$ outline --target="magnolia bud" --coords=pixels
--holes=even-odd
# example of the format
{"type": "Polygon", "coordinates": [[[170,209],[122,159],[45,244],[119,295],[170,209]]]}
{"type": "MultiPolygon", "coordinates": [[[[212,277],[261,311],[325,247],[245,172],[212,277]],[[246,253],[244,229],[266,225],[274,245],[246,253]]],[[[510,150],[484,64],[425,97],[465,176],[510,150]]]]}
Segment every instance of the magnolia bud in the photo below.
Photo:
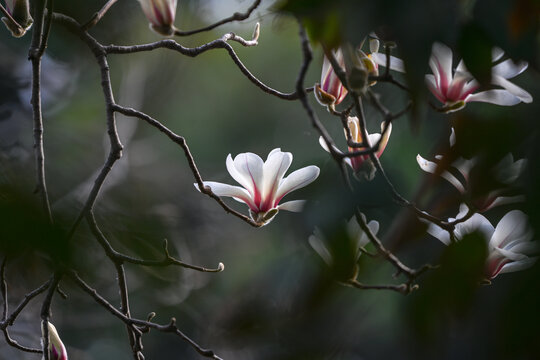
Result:
{"type": "Polygon", "coordinates": [[[175,29],[173,23],[174,23],[177,5],[177,0],[139,0],[142,9],[150,24],[151,29],[160,35],[169,36],[173,35],[175,29]]]}
{"type": "Polygon", "coordinates": [[[6,17],[2,17],[1,19],[10,31],[14,37],[22,37],[31,26],[33,22],[32,18],[29,11],[29,0],[5,0],[6,9],[16,23],[15,23],[6,17]]]}
{"type": "MultiPolygon", "coordinates": [[[[55,327],[51,322],[47,322],[48,327],[49,339],[49,348],[48,346],[49,354],[49,360],[68,360],[67,352],[64,345],[61,340],[55,327]]],[[[43,328],[44,323],[42,323],[42,333],[44,333],[43,328]]]]}

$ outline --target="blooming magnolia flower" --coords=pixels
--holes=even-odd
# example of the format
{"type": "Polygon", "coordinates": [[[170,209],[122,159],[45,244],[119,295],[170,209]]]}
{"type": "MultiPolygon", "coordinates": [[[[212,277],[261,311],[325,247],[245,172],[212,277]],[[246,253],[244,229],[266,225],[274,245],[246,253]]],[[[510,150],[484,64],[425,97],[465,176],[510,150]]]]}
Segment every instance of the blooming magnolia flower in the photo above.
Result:
{"type": "MultiPolygon", "coordinates": [[[[370,158],[369,154],[346,157],[345,162],[353,169],[355,177],[358,179],[364,178],[369,181],[373,179],[376,169],[370,158]]],[[[378,133],[368,134],[367,143],[369,147],[364,147],[356,148],[348,147],[348,151],[350,152],[366,150],[374,146],[379,146],[374,155],[379,159],[387,145],[392,129],[392,124],[383,122],[381,125],[381,132],[384,134],[381,139],[381,134],[378,133]],[[387,130],[384,132],[387,123],[387,130]]],[[[360,129],[359,121],[357,117],[349,117],[347,123],[349,129],[351,133],[352,140],[357,143],[363,143],[363,138],[360,129]]],[[[327,151],[330,152],[323,138],[320,136],[319,141],[320,145],[327,151]]],[[[334,148],[335,151],[341,153],[340,149],[334,148]]]]}
{"type": "MultiPolygon", "coordinates": [[[[357,262],[365,246],[369,243],[369,239],[366,233],[362,230],[354,217],[347,223],[346,230],[346,243],[338,243],[329,241],[317,227],[314,232],[308,239],[310,245],[324,261],[328,267],[336,271],[336,275],[342,280],[348,280],[356,278],[358,270],[357,262]]],[[[379,223],[373,219],[367,225],[371,232],[376,235],[379,229],[379,223]]],[[[335,239],[338,241],[343,241],[343,237],[339,236],[335,239]]],[[[364,213],[361,216],[365,219],[364,213]]]]}
{"type": "MultiPolygon", "coordinates": [[[[444,105],[440,110],[446,113],[454,112],[463,108],[469,102],[484,102],[507,106],[515,105],[521,102],[528,103],[532,102],[532,96],[526,91],[507,80],[520,74],[528,68],[528,62],[515,63],[510,59],[503,61],[492,67],[491,74],[491,84],[500,88],[477,92],[480,85],[467,70],[463,61],[459,62],[455,72],[452,68],[453,60],[453,53],[446,45],[439,43],[433,43],[432,52],[429,64],[434,74],[426,75],[426,84],[435,97],[444,105]]],[[[498,62],[505,53],[500,49],[494,48],[492,56],[493,62],[498,62]]],[[[385,61],[379,56],[373,59],[380,65],[385,66],[385,61]]],[[[399,71],[397,67],[393,69],[399,71]]]]}
{"type": "Polygon", "coordinates": [[[173,24],[175,19],[177,4],[177,0],[139,0],[142,9],[150,24],[150,28],[158,34],[168,36],[173,35],[175,29],[173,24]]]}
{"type": "Polygon", "coordinates": [[[229,154],[226,160],[227,169],[230,174],[242,187],[225,184],[217,182],[205,181],[204,185],[209,187],[217,196],[229,196],[248,205],[251,218],[256,222],[264,225],[270,222],[280,210],[284,210],[297,212],[301,210],[305,202],[304,200],[289,201],[279,205],[284,196],[293,191],[309,184],[317,178],[320,171],[317,166],[308,166],[295,171],[284,178],[285,173],[291,165],[293,155],[288,152],[282,152],[279,147],[270,152],[265,163],[258,155],[251,153],[241,153],[234,158],[229,154]]]}
{"type": "MultiPolygon", "coordinates": [[[[456,224],[454,233],[457,240],[461,240],[466,235],[474,232],[478,232],[484,236],[487,242],[488,250],[488,255],[485,267],[485,274],[488,279],[494,279],[498,274],[522,270],[532,266],[538,257],[531,257],[539,252],[540,248],[538,241],[531,241],[533,237],[532,231],[528,226],[528,220],[526,215],[522,211],[514,210],[506,214],[499,222],[495,228],[483,215],[477,213],[467,220],[461,223],[456,224]]],[[[438,226],[431,223],[428,228],[428,233],[437,238],[446,245],[449,245],[451,241],[449,233],[438,226]]],[[[468,210],[466,206],[462,205],[456,218],[461,218],[467,214],[468,210]]],[[[451,217],[448,221],[455,221],[451,217]]]]}
{"type": "MultiPolygon", "coordinates": [[[[452,73],[452,50],[445,45],[436,42],[432,49],[432,55],[429,63],[434,75],[426,75],[426,82],[429,89],[440,102],[444,104],[444,112],[452,112],[463,108],[467,102],[485,102],[507,106],[515,105],[521,102],[532,103],[532,96],[526,91],[507,80],[516,76],[523,72],[529,65],[525,62],[515,64],[512,60],[508,59],[493,67],[491,73],[491,84],[502,88],[473,93],[480,87],[478,83],[467,70],[463,61],[460,61],[454,73],[452,73]]],[[[502,58],[503,54],[502,50],[494,49],[493,60],[495,62],[502,58]]]]}
{"type": "Polygon", "coordinates": [[[49,344],[49,358],[52,360],[68,360],[67,352],[64,345],[61,340],[55,327],[52,323],[48,322],[49,344]]]}
{"type": "MultiPolygon", "coordinates": [[[[347,94],[347,90],[343,85],[335,73],[329,60],[325,55],[324,57],[320,84],[315,84],[315,93],[317,101],[324,106],[332,106],[332,107],[341,103],[347,94]]],[[[333,52],[334,55],[340,66],[344,69],[345,65],[342,49],[333,52]]]]}
{"type": "Polygon", "coordinates": [[[3,16],[1,19],[4,23],[11,32],[14,37],[22,37],[31,26],[33,22],[32,18],[29,11],[29,0],[5,0],[5,7],[8,12],[11,16],[17,23],[21,27],[19,27],[7,18],[3,16]]]}
{"type": "MultiPolygon", "coordinates": [[[[438,163],[425,159],[421,155],[417,155],[417,162],[422,170],[429,173],[436,174],[440,172],[440,176],[446,180],[456,188],[460,193],[464,194],[467,192],[469,176],[470,171],[478,161],[476,157],[470,159],[458,158],[449,166],[449,170],[454,169],[454,172],[446,169],[440,171],[438,163]],[[456,176],[456,172],[461,175],[461,179],[456,176]]],[[[523,172],[527,163],[526,159],[522,159],[514,161],[513,155],[509,153],[494,167],[493,173],[497,181],[505,185],[511,185],[523,172]]],[[[475,204],[478,210],[482,212],[499,205],[514,203],[524,201],[523,195],[511,196],[503,196],[505,189],[497,189],[490,192],[484,197],[479,199],[475,199],[475,204]]],[[[452,127],[450,138],[450,147],[455,146],[455,133],[452,127]]],[[[443,155],[435,155],[436,160],[445,163],[443,155]]]]}

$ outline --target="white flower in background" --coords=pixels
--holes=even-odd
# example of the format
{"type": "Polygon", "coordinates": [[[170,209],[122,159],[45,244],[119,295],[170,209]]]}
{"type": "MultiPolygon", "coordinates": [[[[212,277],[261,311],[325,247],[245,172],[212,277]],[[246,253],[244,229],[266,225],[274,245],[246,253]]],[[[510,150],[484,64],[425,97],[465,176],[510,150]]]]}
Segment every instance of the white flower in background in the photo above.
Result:
{"type": "MultiPolygon", "coordinates": [[[[532,103],[532,96],[526,91],[507,80],[516,76],[523,72],[528,66],[527,62],[514,63],[510,58],[494,66],[491,72],[491,84],[503,88],[484,91],[474,93],[479,87],[478,83],[467,70],[463,61],[460,61],[455,71],[452,70],[452,50],[445,45],[435,42],[432,49],[432,55],[429,63],[434,75],[426,75],[426,82],[428,87],[433,94],[444,106],[445,112],[452,112],[463,108],[467,102],[484,102],[507,106],[515,105],[521,102],[532,103]]],[[[499,61],[505,53],[499,49],[493,49],[493,62],[499,61]]]]}
{"type": "Polygon", "coordinates": [[[22,37],[31,26],[33,22],[29,9],[29,0],[5,0],[5,7],[7,11],[20,27],[18,27],[5,17],[0,18],[11,32],[14,37],[22,37]]]}
{"type": "MultiPolygon", "coordinates": [[[[461,193],[464,194],[467,192],[469,176],[471,170],[478,160],[474,157],[470,159],[466,159],[459,157],[450,164],[447,169],[439,169],[438,162],[445,164],[443,155],[435,155],[437,162],[430,161],[424,158],[420,155],[417,155],[417,161],[421,169],[426,172],[434,174],[438,173],[461,193]],[[462,177],[455,176],[459,173],[462,177]]],[[[514,161],[513,155],[509,153],[501,159],[497,165],[493,168],[493,174],[498,182],[507,186],[512,185],[523,172],[527,163],[527,159],[521,159],[514,161]]],[[[511,196],[503,196],[505,189],[498,189],[490,192],[484,197],[475,200],[478,210],[482,212],[499,205],[514,203],[524,201],[523,195],[511,196]]],[[[450,138],[450,146],[455,147],[455,133],[452,127],[450,138]]]]}
{"type": "MultiPolygon", "coordinates": [[[[455,237],[459,241],[466,235],[474,232],[478,232],[484,236],[487,242],[488,250],[488,255],[485,268],[485,274],[488,279],[494,279],[498,274],[522,270],[532,266],[538,257],[530,255],[538,254],[540,247],[538,241],[531,241],[533,237],[533,233],[528,224],[527,216],[521,211],[514,210],[507,213],[499,222],[495,228],[483,215],[477,213],[467,220],[461,223],[456,224],[454,232],[455,237]]],[[[450,234],[445,230],[434,224],[430,223],[427,231],[446,245],[451,243],[450,234]]],[[[462,205],[457,218],[461,218],[467,214],[468,210],[466,206],[462,205]]],[[[451,218],[447,221],[453,221],[456,219],[451,218]]]]}
{"type": "MultiPolygon", "coordinates": [[[[315,84],[315,93],[317,101],[324,106],[329,106],[333,107],[341,103],[347,94],[347,90],[343,85],[335,73],[329,60],[326,56],[324,56],[320,84],[315,84]]],[[[332,51],[335,57],[340,66],[344,69],[345,65],[342,49],[338,49],[337,51],[332,51]]]]}
{"type": "Polygon", "coordinates": [[[49,344],[49,358],[52,360],[68,360],[67,352],[64,345],[61,340],[55,327],[52,323],[48,322],[49,344]]]}
{"type": "MultiPolygon", "coordinates": [[[[527,69],[529,63],[525,62],[514,63],[511,59],[504,60],[491,68],[491,85],[499,88],[476,92],[480,85],[467,70],[462,59],[454,71],[452,67],[453,61],[453,54],[451,49],[442,43],[433,43],[432,54],[429,63],[433,73],[426,76],[426,84],[435,97],[443,104],[442,112],[450,113],[462,109],[469,102],[484,102],[507,106],[515,105],[521,102],[530,103],[533,99],[530,93],[507,80],[520,74],[527,69]]],[[[498,48],[494,48],[492,54],[492,62],[499,62],[505,53],[498,48]]],[[[386,66],[386,59],[380,54],[374,58],[378,65],[386,66]]],[[[400,71],[398,66],[392,66],[396,60],[392,59],[390,64],[392,69],[400,71]]]]}
{"type": "Polygon", "coordinates": [[[248,205],[251,218],[256,222],[264,225],[270,222],[280,210],[284,210],[297,212],[301,210],[305,202],[304,200],[291,201],[279,204],[283,197],[294,190],[299,189],[313,182],[318,176],[320,171],[317,166],[308,166],[295,171],[284,178],[284,174],[290,166],[293,158],[292,154],[288,152],[282,152],[278,147],[270,152],[265,163],[258,155],[251,153],[241,153],[234,158],[229,154],[226,160],[227,169],[230,174],[242,187],[225,184],[217,182],[205,181],[204,185],[210,187],[213,193],[219,196],[228,196],[248,205]]]}
{"type": "Polygon", "coordinates": [[[177,6],[177,0],[138,0],[145,15],[150,23],[150,28],[157,33],[161,35],[168,36],[173,35],[175,29],[173,24],[174,24],[177,6]]]}
{"type": "MultiPolygon", "coordinates": [[[[362,253],[364,247],[369,243],[369,239],[366,233],[362,230],[354,217],[347,223],[346,232],[350,244],[332,244],[317,227],[314,232],[308,239],[310,245],[330,268],[333,268],[341,264],[336,264],[336,261],[340,261],[339,254],[337,260],[335,252],[339,249],[343,249],[353,251],[350,254],[351,264],[354,269],[351,270],[347,276],[352,274],[352,278],[356,278],[356,263],[362,253]]],[[[373,220],[366,224],[374,236],[376,235],[379,229],[379,224],[377,221],[373,220]]],[[[364,214],[360,214],[365,220],[364,214]]]]}
{"type": "MultiPolygon", "coordinates": [[[[358,179],[364,178],[369,181],[373,179],[375,174],[376,169],[370,158],[369,154],[351,157],[347,157],[344,161],[353,169],[355,177],[358,179]]],[[[382,122],[381,125],[381,131],[384,135],[381,140],[381,134],[379,133],[368,134],[367,142],[369,147],[354,148],[348,147],[349,152],[368,150],[370,147],[379,145],[378,149],[375,153],[376,158],[380,158],[386,147],[392,130],[392,124],[388,123],[388,129],[384,132],[386,122],[382,122]]],[[[363,143],[363,138],[360,129],[358,117],[349,117],[347,124],[351,134],[352,140],[357,143],[363,143]]],[[[330,152],[323,138],[319,137],[319,142],[323,149],[330,152]]],[[[334,148],[335,151],[341,153],[340,149],[334,148]]]]}

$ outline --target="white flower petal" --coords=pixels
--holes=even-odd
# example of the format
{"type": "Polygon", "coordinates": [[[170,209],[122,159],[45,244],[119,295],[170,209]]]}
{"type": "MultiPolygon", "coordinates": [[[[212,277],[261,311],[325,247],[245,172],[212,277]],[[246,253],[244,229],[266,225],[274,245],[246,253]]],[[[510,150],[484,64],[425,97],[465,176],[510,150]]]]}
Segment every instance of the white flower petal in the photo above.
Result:
{"type": "Polygon", "coordinates": [[[516,85],[502,77],[494,75],[492,78],[492,84],[498,85],[504,88],[511,94],[517,97],[525,103],[531,103],[533,100],[532,96],[526,91],[520,87],[516,85]]]}
{"type": "Polygon", "coordinates": [[[446,102],[446,98],[445,97],[440,90],[440,89],[437,84],[437,79],[434,75],[428,74],[429,75],[425,75],[425,81],[428,88],[431,92],[440,102],[444,103],[446,102]]]}
{"type": "Polygon", "coordinates": [[[274,200],[274,195],[277,191],[285,173],[291,165],[293,157],[291,153],[287,152],[275,151],[274,149],[269,155],[263,166],[263,171],[262,198],[268,201],[274,200]]]}
{"type": "Polygon", "coordinates": [[[432,57],[434,58],[440,78],[440,87],[444,89],[444,88],[449,86],[453,78],[452,73],[452,60],[453,56],[452,51],[449,47],[441,43],[433,43],[432,52],[432,57]]]}
{"type": "Polygon", "coordinates": [[[506,214],[498,223],[489,245],[494,248],[503,248],[514,239],[526,235],[528,232],[528,228],[527,224],[528,220],[527,216],[521,210],[513,210],[506,214]]]}
{"type": "Polygon", "coordinates": [[[312,165],[297,170],[288,175],[281,183],[277,192],[274,198],[278,201],[290,192],[303,187],[309,184],[315,180],[319,176],[320,170],[317,166],[312,165]]]}
{"type": "Polygon", "coordinates": [[[304,206],[305,206],[306,200],[292,200],[294,201],[289,201],[279,205],[278,208],[280,210],[284,210],[294,212],[300,212],[302,211],[304,206]]]}
{"type": "Polygon", "coordinates": [[[518,63],[514,63],[511,59],[508,59],[498,64],[492,68],[492,74],[495,75],[500,76],[506,79],[512,78],[520,74],[527,69],[528,63],[523,61],[518,63]]]}
{"type": "MultiPolygon", "coordinates": [[[[434,162],[429,161],[418,154],[416,159],[419,165],[422,170],[429,173],[436,174],[438,165],[434,162]]],[[[464,185],[451,173],[445,170],[439,175],[452,184],[460,193],[464,193],[465,189],[464,185]]]]}
{"type": "MultiPolygon", "coordinates": [[[[484,212],[497,206],[511,204],[523,202],[525,201],[525,196],[521,195],[518,195],[514,196],[502,196],[496,197],[494,201],[485,208],[481,210],[484,212]]],[[[488,194],[488,198],[492,196],[493,192],[488,194]]]]}
{"type": "Polygon", "coordinates": [[[432,223],[429,223],[427,230],[428,233],[434,237],[438,239],[446,245],[450,245],[451,242],[450,235],[447,231],[436,225],[432,223]]]}
{"type": "MultiPolygon", "coordinates": [[[[248,205],[252,209],[257,209],[250,195],[246,189],[236,186],[225,184],[223,183],[208,181],[203,182],[204,186],[209,186],[214,194],[221,197],[223,196],[232,197],[236,200],[244,203],[248,205]]],[[[198,191],[198,185],[194,184],[198,191]]]]}
{"type": "Polygon", "coordinates": [[[254,199],[260,197],[263,173],[263,161],[257,154],[249,153],[242,153],[236,156],[233,161],[229,154],[226,162],[227,168],[231,176],[241,185],[246,188],[254,199]]]}
{"type": "MultiPolygon", "coordinates": [[[[489,241],[494,233],[494,228],[487,218],[480,214],[476,213],[472,217],[465,221],[456,225],[455,230],[456,237],[461,240],[465,235],[470,234],[474,232],[478,232],[482,234],[487,241],[489,241]]],[[[460,217],[465,215],[463,213],[460,217]]]]}
{"type": "Polygon", "coordinates": [[[450,146],[453,147],[455,146],[456,142],[456,137],[454,128],[452,126],[451,130],[451,134],[449,140],[450,146]]]}
{"type": "Polygon", "coordinates": [[[332,257],[330,253],[326,247],[321,237],[319,236],[322,235],[318,229],[315,229],[315,235],[313,235],[309,236],[308,241],[311,246],[317,253],[325,262],[328,265],[332,265],[333,261],[332,257]],[[316,233],[318,233],[321,235],[319,235],[316,233]]]}
{"type": "Polygon", "coordinates": [[[516,105],[522,101],[518,97],[513,95],[506,90],[500,89],[496,89],[492,90],[489,90],[469,95],[465,101],[468,102],[483,102],[490,103],[503,106],[511,106],[516,105]]]}
{"type": "MultiPolygon", "coordinates": [[[[392,56],[390,56],[390,69],[396,71],[404,73],[405,72],[405,68],[404,64],[402,60],[396,57],[392,56]]],[[[386,54],[383,53],[373,52],[372,51],[371,56],[372,60],[377,64],[381,66],[386,66],[386,60],[387,62],[386,54]]]]}
{"type": "Polygon", "coordinates": [[[536,262],[538,258],[536,257],[532,257],[534,258],[528,258],[518,261],[512,262],[505,264],[499,272],[499,274],[512,272],[519,271],[529,268],[536,262]]]}

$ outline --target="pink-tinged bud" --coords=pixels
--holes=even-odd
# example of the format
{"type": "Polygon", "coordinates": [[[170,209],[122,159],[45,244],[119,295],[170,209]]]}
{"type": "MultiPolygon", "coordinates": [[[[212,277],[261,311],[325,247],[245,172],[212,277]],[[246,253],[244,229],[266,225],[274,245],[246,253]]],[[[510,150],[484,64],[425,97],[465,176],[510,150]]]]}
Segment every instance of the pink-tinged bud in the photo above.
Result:
{"type": "MultiPolygon", "coordinates": [[[[344,87],[334,71],[330,62],[325,55],[323,62],[323,64],[320,84],[315,84],[315,92],[316,98],[321,105],[326,106],[334,106],[340,104],[347,94],[347,89],[344,87]]],[[[343,55],[341,49],[334,52],[334,54],[340,66],[344,69],[345,65],[343,55]]]]}
{"type": "Polygon", "coordinates": [[[10,31],[14,37],[22,37],[31,26],[33,22],[32,18],[29,11],[29,0],[5,0],[5,6],[7,11],[11,15],[12,19],[16,21],[16,24],[12,21],[6,17],[2,17],[1,19],[10,31]]]}
{"type": "MultiPolygon", "coordinates": [[[[347,125],[351,134],[351,141],[361,144],[366,144],[367,146],[354,148],[348,147],[348,152],[365,151],[373,147],[377,147],[376,152],[373,154],[379,159],[387,145],[392,129],[392,124],[385,122],[381,123],[381,134],[377,133],[369,134],[367,141],[363,141],[363,137],[360,128],[358,117],[349,117],[347,125]]],[[[374,178],[376,170],[375,166],[371,160],[370,154],[345,157],[344,161],[353,169],[355,178],[359,180],[365,179],[369,181],[374,178]]],[[[320,144],[326,151],[331,152],[322,136],[318,139],[320,144]]],[[[341,153],[341,151],[334,146],[334,151],[341,153]]]]}
{"type": "Polygon", "coordinates": [[[175,28],[173,24],[174,23],[177,5],[177,0],[139,0],[142,9],[150,24],[151,29],[160,35],[169,36],[173,35],[175,28]]]}
{"type": "MultiPolygon", "coordinates": [[[[352,157],[349,159],[351,168],[352,167],[357,178],[364,178],[369,181],[373,179],[376,169],[368,154],[352,157]]],[[[370,147],[374,147],[378,145],[378,149],[375,153],[376,158],[380,158],[387,145],[392,129],[392,124],[388,123],[386,131],[385,130],[386,124],[383,122],[381,126],[382,139],[379,133],[368,134],[367,142],[370,147]]],[[[349,117],[348,122],[348,126],[353,140],[357,143],[362,143],[363,141],[362,133],[360,130],[359,121],[357,117],[349,117]]],[[[362,150],[366,150],[368,148],[354,148],[350,147],[347,149],[351,152],[362,150]]]]}
{"type": "MultiPolygon", "coordinates": [[[[68,360],[67,352],[65,347],[61,340],[55,327],[52,323],[48,322],[49,344],[49,360],[68,360]]],[[[43,333],[43,328],[42,331],[43,333]]]]}

